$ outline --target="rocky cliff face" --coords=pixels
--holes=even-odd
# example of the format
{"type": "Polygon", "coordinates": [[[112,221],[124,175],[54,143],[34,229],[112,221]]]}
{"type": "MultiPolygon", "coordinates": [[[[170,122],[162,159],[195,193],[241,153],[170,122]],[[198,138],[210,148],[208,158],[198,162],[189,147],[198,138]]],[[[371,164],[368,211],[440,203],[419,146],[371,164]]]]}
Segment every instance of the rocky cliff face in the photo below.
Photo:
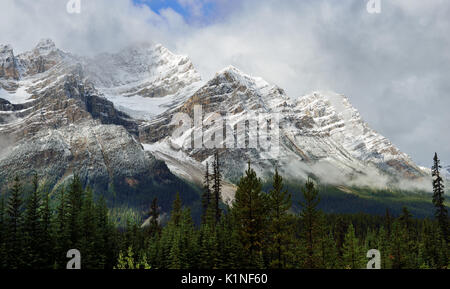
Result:
{"type": "MultiPolygon", "coordinates": [[[[304,178],[312,173],[327,182],[335,184],[375,185],[379,186],[394,185],[401,179],[406,179],[411,181],[424,178],[425,174],[413,162],[408,156],[400,151],[384,137],[373,130],[365,123],[346,97],[330,92],[317,92],[295,99],[289,98],[281,88],[269,84],[260,78],[249,76],[233,67],[229,67],[220,72],[196,92],[177,109],[164,113],[154,120],[141,128],[140,138],[142,142],[151,144],[148,149],[174,166],[183,159],[190,159],[190,163],[196,164],[200,167],[212,159],[212,150],[191,148],[194,128],[178,138],[171,137],[175,127],[170,125],[171,118],[175,112],[187,113],[193,119],[194,105],[202,105],[205,121],[213,113],[217,113],[226,118],[227,124],[223,127],[226,135],[228,130],[237,143],[237,124],[250,120],[248,116],[263,114],[269,115],[277,113],[280,117],[279,152],[274,158],[264,158],[260,149],[230,148],[224,139],[221,154],[225,169],[225,176],[234,181],[242,174],[247,160],[251,160],[260,174],[265,175],[273,170],[274,165],[279,166],[285,175],[295,178],[304,178]],[[174,156],[179,156],[177,161],[173,160],[174,156]]],[[[217,127],[204,125],[203,139],[217,131],[217,127]]],[[[250,130],[248,134],[256,134],[256,130],[250,130]]]]}
{"type": "Polygon", "coordinates": [[[14,55],[12,47],[9,45],[0,45],[0,78],[5,79],[18,79],[19,75],[17,69],[17,61],[14,55]]]}
{"type": "Polygon", "coordinates": [[[104,194],[110,193],[114,189],[121,193],[126,191],[128,204],[135,204],[138,198],[144,207],[151,201],[152,187],[155,192],[167,190],[173,185],[189,187],[175,177],[161,161],[155,159],[151,153],[144,150],[138,139],[138,131],[139,121],[116,109],[113,103],[102,96],[88,76],[83,59],[58,50],[51,41],[43,40],[33,50],[17,56],[15,61],[18,74],[3,74],[0,80],[9,84],[10,90],[0,89],[0,185],[5,186],[17,175],[24,179],[30,178],[33,173],[38,173],[48,185],[56,187],[77,173],[84,182],[104,194]],[[142,190],[149,194],[142,197],[142,190]]]}
{"type": "Polygon", "coordinates": [[[410,158],[367,124],[345,96],[330,92],[316,92],[297,98],[290,98],[282,89],[259,78],[248,75],[233,67],[228,67],[216,74],[214,78],[206,82],[202,81],[190,60],[185,56],[175,55],[160,45],[139,44],[131,46],[115,54],[103,54],[93,58],[84,58],[59,50],[51,40],[43,40],[33,50],[15,56],[11,46],[0,46],[0,180],[6,185],[15,173],[29,177],[34,170],[41,173],[53,184],[59,184],[76,172],[87,182],[106,192],[116,186],[126,191],[144,184],[167,184],[179,182],[172,173],[193,182],[201,182],[205,163],[212,160],[213,150],[205,145],[199,148],[192,148],[192,136],[200,134],[207,143],[217,130],[222,130],[225,136],[219,149],[227,182],[223,198],[232,200],[234,187],[231,183],[239,178],[249,159],[262,176],[267,175],[278,165],[287,178],[304,178],[313,174],[327,183],[370,186],[388,186],[408,183],[412,186],[426,175],[410,158]],[[279,151],[275,157],[269,157],[262,147],[243,148],[236,145],[243,140],[248,144],[250,137],[259,137],[263,129],[271,127],[271,121],[259,128],[253,128],[242,134],[237,130],[240,125],[262,114],[279,116],[279,151]],[[176,127],[170,123],[175,113],[184,113],[194,119],[194,108],[197,104],[202,107],[204,124],[203,131],[190,126],[180,136],[171,137],[176,127]],[[223,117],[226,125],[211,121],[212,113],[223,117]]]}

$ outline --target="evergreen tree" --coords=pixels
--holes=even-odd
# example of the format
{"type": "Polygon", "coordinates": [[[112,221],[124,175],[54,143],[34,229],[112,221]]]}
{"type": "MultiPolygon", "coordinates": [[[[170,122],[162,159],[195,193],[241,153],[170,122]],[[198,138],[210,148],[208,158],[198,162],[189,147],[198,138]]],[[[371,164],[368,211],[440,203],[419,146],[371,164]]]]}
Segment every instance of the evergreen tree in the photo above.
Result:
{"type": "Polygon", "coordinates": [[[67,211],[68,208],[66,194],[64,190],[65,189],[61,189],[58,195],[58,203],[56,220],[55,225],[56,236],[55,241],[56,241],[55,250],[56,255],[55,258],[55,267],[61,269],[63,268],[66,263],[66,254],[69,249],[71,249],[70,242],[69,224],[68,220],[67,211]]]}
{"type": "Polygon", "coordinates": [[[173,225],[178,226],[180,225],[182,217],[182,204],[180,196],[180,195],[177,191],[176,197],[174,201],[172,206],[172,210],[171,214],[170,221],[173,225]]]}
{"type": "Polygon", "coordinates": [[[26,266],[33,269],[36,269],[42,266],[41,254],[40,245],[42,241],[41,220],[39,212],[40,204],[40,194],[38,190],[39,188],[37,175],[34,175],[32,182],[32,191],[27,201],[26,208],[24,229],[25,227],[25,249],[26,253],[25,260],[26,266]]]}
{"type": "Polygon", "coordinates": [[[158,199],[155,197],[152,202],[151,207],[149,213],[149,220],[148,233],[151,239],[155,234],[158,234],[158,236],[161,232],[161,227],[159,222],[160,210],[159,206],[158,205],[158,199]]]}
{"type": "Polygon", "coordinates": [[[345,237],[347,230],[347,225],[345,221],[341,215],[337,215],[337,220],[334,226],[334,234],[333,234],[335,239],[337,252],[339,257],[342,257],[342,251],[345,237]]]}
{"type": "Polygon", "coordinates": [[[98,253],[98,265],[107,269],[111,269],[115,263],[116,259],[116,254],[118,249],[116,246],[117,241],[116,237],[117,231],[113,224],[111,222],[109,218],[108,210],[105,199],[101,196],[100,199],[96,205],[96,222],[98,227],[97,238],[95,246],[98,253]]]}
{"type": "Polygon", "coordinates": [[[73,247],[79,247],[79,243],[81,235],[81,220],[80,216],[83,204],[83,197],[84,191],[81,182],[78,175],[75,175],[72,181],[69,186],[67,200],[67,211],[68,225],[70,240],[70,245],[73,247]]]}
{"type": "Polygon", "coordinates": [[[220,164],[218,151],[216,150],[214,154],[213,173],[213,203],[215,215],[215,217],[216,225],[219,221],[221,216],[221,211],[219,206],[221,197],[222,182],[220,168],[220,164]]]}
{"type": "Polygon", "coordinates": [[[168,258],[169,260],[168,269],[183,269],[182,259],[181,254],[182,254],[181,247],[181,239],[182,239],[180,230],[176,230],[174,236],[174,237],[171,243],[170,254],[169,252],[168,258]]]}
{"type": "Polygon", "coordinates": [[[161,261],[159,258],[159,254],[162,250],[161,245],[161,239],[163,232],[163,230],[161,230],[161,234],[159,235],[154,235],[150,240],[148,244],[147,253],[148,251],[149,264],[153,267],[151,268],[157,269],[161,267],[161,261]]]}
{"type": "Polygon", "coordinates": [[[390,256],[389,251],[389,244],[388,233],[383,226],[379,228],[377,242],[377,247],[369,249],[377,249],[380,251],[381,257],[381,268],[384,269],[390,269],[391,267],[391,259],[388,257],[390,256]]]}
{"type": "Polygon", "coordinates": [[[176,227],[173,222],[169,222],[163,229],[161,234],[161,238],[159,240],[158,250],[155,255],[157,256],[152,259],[152,265],[159,269],[167,269],[169,266],[169,259],[168,257],[172,248],[172,242],[174,238],[174,235],[176,227]]]}
{"type": "Polygon", "coordinates": [[[268,230],[269,234],[269,248],[270,262],[269,266],[272,268],[284,268],[288,267],[288,263],[293,257],[288,255],[291,251],[293,242],[293,226],[288,212],[292,205],[291,196],[286,190],[283,190],[283,180],[276,169],[273,178],[273,188],[269,193],[268,197],[269,205],[269,210],[268,214],[270,221],[268,230]]]}
{"type": "Polygon", "coordinates": [[[202,206],[203,210],[202,217],[202,223],[206,223],[206,217],[208,210],[211,206],[210,205],[212,200],[211,192],[211,188],[209,170],[209,166],[207,161],[204,179],[203,193],[202,198],[202,206]]]}
{"type": "MultiPolygon", "coordinates": [[[[218,265],[220,269],[237,269],[242,268],[241,263],[243,254],[242,249],[243,251],[242,245],[240,241],[238,228],[237,227],[237,223],[235,219],[236,215],[232,213],[228,213],[224,215],[221,221],[219,229],[217,233],[218,239],[218,245],[220,249],[219,256],[220,263],[218,265]]],[[[231,212],[231,208],[228,207],[227,212],[231,212]]]]}
{"type": "Polygon", "coordinates": [[[408,207],[403,207],[402,211],[402,215],[399,217],[399,221],[406,231],[405,241],[407,246],[408,254],[406,254],[405,261],[406,267],[412,269],[418,267],[417,261],[419,253],[418,238],[416,229],[413,223],[413,217],[407,208],[408,207]]]}
{"type": "Polygon", "coordinates": [[[448,245],[442,237],[442,233],[439,224],[430,220],[426,219],[423,223],[421,237],[421,241],[419,245],[419,264],[420,268],[431,269],[442,269],[449,268],[448,264],[449,258],[449,251],[448,245]]]}
{"type": "Polygon", "coordinates": [[[390,214],[390,212],[388,208],[386,208],[385,221],[385,227],[387,235],[387,238],[390,239],[391,231],[392,222],[392,218],[390,214]]]}
{"type": "Polygon", "coordinates": [[[195,241],[195,230],[194,223],[192,219],[191,212],[190,208],[187,208],[182,211],[182,215],[181,224],[177,229],[180,233],[181,240],[180,241],[180,247],[181,255],[179,256],[181,263],[182,269],[186,269],[193,268],[198,258],[199,245],[195,241]]]}
{"type": "Polygon", "coordinates": [[[344,242],[343,247],[343,257],[342,255],[343,267],[346,269],[360,269],[364,268],[365,258],[365,253],[360,245],[358,238],[355,236],[355,232],[354,227],[352,223],[350,223],[344,242]]]}
{"type": "Polygon", "coordinates": [[[407,207],[404,206],[402,209],[402,214],[399,218],[399,220],[407,230],[411,229],[412,223],[412,216],[407,208],[407,207]]]}
{"type": "MultiPolygon", "coordinates": [[[[290,214],[291,200],[277,169],[268,195],[263,192],[261,181],[249,165],[244,176],[240,179],[233,206],[225,209],[217,222],[214,195],[210,195],[210,206],[204,211],[201,226],[195,227],[189,208],[183,208],[179,193],[175,198],[169,221],[163,228],[158,221],[160,210],[155,197],[150,208],[150,226],[143,228],[139,216],[128,217],[125,231],[113,222],[104,199],[94,201],[94,192],[88,188],[84,191],[77,176],[65,189],[57,193],[53,210],[49,193],[39,185],[38,178],[34,176],[30,192],[22,205],[22,187],[17,177],[7,199],[0,195],[0,269],[27,268],[65,268],[67,261],[66,254],[69,249],[76,248],[82,252],[83,268],[119,268],[146,269],[150,268],[197,269],[290,268],[364,268],[367,261],[365,254],[368,249],[378,249],[381,253],[381,268],[427,268],[442,269],[449,268],[449,243],[445,240],[439,205],[436,220],[416,219],[405,206],[397,219],[392,218],[388,209],[385,217],[362,214],[324,214],[318,210],[319,191],[309,178],[302,191],[301,214],[290,214]]],[[[439,198],[439,189],[435,189],[435,205],[445,201],[439,198]]],[[[435,168],[440,167],[436,156],[435,168]]],[[[439,179],[438,171],[433,180],[439,179]]]]}
{"type": "Polygon", "coordinates": [[[7,231],[6,240],[7,264],[9,269],[17,269],[22,268],[24,259],[23,244],[23,227],[22,198],[22,188],[18,176],[15,176],[14,182],[8,202],[7,207],[7,217],[6,221],[7,231]]]}
{"type": "Polygon", "coordinates": [[[445,205],[443,180],[440,175],[440,161],[438,157],[436,152],[434,158],[434,163],[432,168],[433,186],[433,203],[436,208],[435,216],[438,221],[442,234],[442,235],[447,242],[449,242],[449,225],[448,214],[447,209],[445,205]]]}
{"type": "Polygon", "coordinates": [[[42,262],[41,269],[50,269],[53,264],[54,260],[53,253],[54,245],[53,226],[52,228],[53,221],[52,216],[52,212],[50,208],[50,200],[49,193],[44,190],[42,197],[42,205],[39,211],[40,216],[41,220],[41,230],[40,247],[40,251],[42,258],[42,262]]]}
{"type": "Polygon", "coordinates": [[[80,246],[80,250],[83,254],[83,267],[87,269],[99,269],[103,266],[98,266],[98,262],[103,260],[98,258],[98,253],[97,249],[95,245],[99,238],[97,234],[97,219],[93,197],[93,193],[91,189],[87,188],[85,196],[82,201],[83,202],[80,214],[81,219],[80,246]]]}
{"type": "Polygon", "coordinates": [[[125,251],[128,247],[132,247],[135,252],[139,252],[142,248],[143,247],[143,243],[142,232],[138,224],[138,220],[131,218],[133,217],[127,217],[127,222],[125,234],[125,238],[124,243],[122,247],[123,247],[125,251]]]}
{"type": "Polygon", "coordinates": [[[323,224],[320,226],[319,239],[319,244],[318,248],[319,252],[319,268],[324,269],[332,269],[337,268],[338,264],[337,259],[338,261],[338,254],[335,241],[332,234],[331,230],[325,225],[325,217],[322,213],[320,216],[322,220],[320,220],[320,224],[323,224]]]}
{"type": "Polygon", "coordinates": [[[392,269],[402,269],[407,268],[408,264],[407,255],[409,254],[408,247],[408,239],[406,227],[401,224],[398,220],[395,220],[392,227],[391,245],[390,248],[392,263],[392,269]]]}
{"type": "Polygon", "coordinates": [[[200,244],[199,253],[198,263],[200,269],[217,269],[219,266],[219,256],[218,252],[219,248],[216,231],[214,226],[208,225],[201,225],[199,243],[200,244]]]}
{"type": "Polygon", "coordinates": [[[319,193],[313,181],[309,177],[303,189],[302,187],[302,192],[304,201],[300,203],[302,210],[300,216],[303,228],[302,233],[302,241],[305,250],[304,254],[304,262],[303,266],[310,269],[317,268],[319,262],[317,254],[317,249],[316,247],[320,238],[320,233],[322,229],[320,221],[321,219],[319,210],[317,209],[320,199],[318,193],[319,193]]]}
{"type": "Polygon", "coordinates": [[[236,193],[232,211],[235,215],[236,226],[243,249],[244,255],[241,257],[245,268],[259,268],[263,267],[262,252],[264,239],[266,228],[266,221],[267,209],[265,196],[262,191],[262,186],[261,181],[257,176],[255,171],[251,168],[249,163],[245,176],[240,179],[236,193]]]}

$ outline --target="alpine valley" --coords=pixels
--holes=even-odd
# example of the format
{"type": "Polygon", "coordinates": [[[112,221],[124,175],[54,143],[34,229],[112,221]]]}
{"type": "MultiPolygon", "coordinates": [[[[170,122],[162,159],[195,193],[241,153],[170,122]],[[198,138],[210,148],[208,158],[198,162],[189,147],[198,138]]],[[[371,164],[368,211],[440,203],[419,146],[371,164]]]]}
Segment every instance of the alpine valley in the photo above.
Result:
{"type": "MultiPolygon", "coordinates": [[[[398,213],[406,203],[413,214],[420,217],[429,216],[433,213],[431,202],[431,177],[429,171],[416,165],[411,158],[374,130],[365,122],[346,96],[337,93],[316,91],[300,97],[287,96],[283,89],[260,78],[251,76],[231,66],[219,71],[212,79],[203,80],[188,57],[174,54],[161,45],[145,44],[132,45],[115,54],[104,53],[91,58],[78,56],[58,49],[50,39],[40,41],[33,50],[16,55],[10,45],[0,45],[0,184],[3,191],[11,185],[13,178],[17,175],[23,180],[30,180],[36,172],[45,186],[55,191],[76,174],[98,194],[105,196],[110,207],[127,206],[141,212],[148,209],[152,199],[157,196],[164,212],[169,211],[176,192],[180,192],[185,204],[191,206],[194,212],[199,212],[202,181],[206,164],[213,161],[214,149],[190,149],[192,129],[174,139],[171,134],[177,127],[171,124],[174,113],[182,112],[192,116],[194,105],[201,105],[205,121],[212,112],[226,116],[234,127],[250,113],[280,113],[279,157],[275,159],[264,158],[258,149],[218,149],[224,180],[222,199],[225,204],[233,200],[236,184],[250,160],[253,167],[261,178],[268,181],[276,166],[287,180],[287,186],[295,197],[308,176],[312,176],[321,185],[322,207],[329,212],[362,212],[383,214],[387,207],[398,213]]],[[[203,136],[210,135],[214,126],[203,126],[203,136]]]]}

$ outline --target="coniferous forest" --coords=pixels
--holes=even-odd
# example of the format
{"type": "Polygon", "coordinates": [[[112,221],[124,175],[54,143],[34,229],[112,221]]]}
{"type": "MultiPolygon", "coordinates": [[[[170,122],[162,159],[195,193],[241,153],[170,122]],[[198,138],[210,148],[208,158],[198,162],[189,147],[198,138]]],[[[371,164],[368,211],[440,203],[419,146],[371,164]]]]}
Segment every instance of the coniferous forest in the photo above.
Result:
{"type": "Polygon", "coordinates": [[[333,269],[366,269],[368,249],[377,249],[381,253],[381,269],[444,269],[450,266],[449,233],[449,220],[444,198],[443,181],[439,173],[439,159],[435,154],[433,170],[433,194],[429,197],[435,208],[435,219],[416,219],[405,206],[401,215],[393,216],[388,209],[384,217],[365,214],[326,214],[317,208],[320,201],[320,192],[313,179],[308,179],[300,192],[289,192],[284,189],[283,178],[275,168],[271,189],[264,193],[262,183],[250,164],[238,183],[235,198],[231,206],[221,204],[220,199],[222,182],[219,161],[217,153],[211,171],[207,167],[204,178],[201,224],[195,224],[189,207],[184,207],[181,194],[177,193],[168,220],[162,221],[160,207],[156,198],[150,204],[145,225],[130,218],[120,224],[112,218],[104,198],[97,198],[90,188],[84,188],[79,178],[75,176],[67,186],[50,196],[50,192],[39,186],[39,177],[35,176],[30,187],[32,191],[26,192],[19,178],[15,179],[13,187],[0,200],[0,269],[65,269],[68,261],[66,254],[71,249],[77,249],[81,254],[81,269],[333,269]],[[300,212],[293,213],[292,194],[301,194],[300,212]]]}

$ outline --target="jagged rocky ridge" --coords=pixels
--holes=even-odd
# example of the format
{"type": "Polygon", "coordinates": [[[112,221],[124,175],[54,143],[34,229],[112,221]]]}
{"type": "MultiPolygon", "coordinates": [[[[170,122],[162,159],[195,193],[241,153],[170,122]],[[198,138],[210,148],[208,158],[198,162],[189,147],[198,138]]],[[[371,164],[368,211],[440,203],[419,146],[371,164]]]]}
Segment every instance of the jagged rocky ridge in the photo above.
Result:
{"type": "MultiPolygon", "coordinates": [[[[329,92],[315,92],[296,99],[289,98],[281,88],[269,84],[261,78],[251,77],[233,67],[228,67],[217,74],[176,109],[165,112],[141,128],[140,137],[142,143],[147,143],[146,148],[151,151],[158,157],[165,160],[173,170],[178,170],[181,175],[192,177],[192,172],[200,173],[199,168],[212,158],[212,151],[205,149],[186,149],[192,138],[192,131],[188,131],[182,136],[176,139],[171,138],[174,127],[169,125],[174,112],[185,112],[193,119],[193,105],[201,105],[206,119],[209,114],[215,112],[227,117],[231,128],[245,119],[248,112],[259,113],[278,113],[282,116],[280,123],[280,152],[276,159],[263,159],[259,149],[225,149],[220,151],[225,169],[225,176],[230,180],[237,180],[246,166],[246,161],[250,160],[262,176],[270,173],[276,164],[288,176],[294,178],[305,178],[309,175],[315,175],[325,182],[336,184],[385,187],[390,186],[420,186],[426,175],[408,156],[400,151],[388,140],[370,128],[363,120],[345,96],[329,92]]],[[[208,135],[208,130],[215,129],[206,127],[204,135],[208,135]]]]}
{"type": "Polygon", "coordinates": [[[86,59],[75,56],[57,49],[51,40],[43,40],[31,51],[15,56],[9,46],[2,49],[2,55],[6,54],[9,56],[0,58],[3,75],[0,80],[0,184],[6,187],[17,174],[22,179],[30,178],[35,171],[52,187],[56,187],[77,173],[84,183],[112,198],[113,192],[125,195],[118,198],[125,204],[147,206],[155,194],[171,190],[184,189],[189,195],[194,193],[188,184],[184,183],[171,173],[163,162],[155,159],[151,153],[144,150],[138,139],[139,129],[139,122],[118,109],[97,90],[87,73],[86,59]],[[142,192],[149,194],[142,197],[142,192]]]}
{"type": "MultiPolygon", "coordinates": [[[[370,186],[408,185],[415,188],[427,175],[405,154],[401,152],[388,140],[370,128],[345,96],[330,92],[316,92],[297,98],[289,98],[282,89],[259,78],[250,76],[233,67],[229,67],[217,73],[214,79],[203,82],[188,57],[173,54],[161,45],[140,44],[128,47],[116,54],[102,54],[94,58],[79,57],[59,50],[51,40],[43,40],[31,51],[15,55],[11,46],[0,46],[0,156],[0,179],[6,181],[17,173],[29,176],[33,170],[43,173],[54,184],[60,183],[75,172],[80,173],[86,181],[108,190],[115,181],[117,186],[133,186],[148,179],[155,179],[155,171],[164,176],[161,182],[174,180],[165,163],[172,173],[193,182],[201,182],[205,163],[212,160],[212,149],[192,149],[185,145],[191,141],[192,129],[176,139],[170,138],[175,127],[170,124],[174,113],[183,112],[193,117],[193,105],[202,105],[205,118],[212,112],[227,116],[231,128],[246,119],[247,113],[279,113],[282,117],[280,123],[280,154],[274,159],[263,159],[259,149],[220,149],[225,178],[230,183],[225,186],[224,200],[233,198],[233,184],[246,167],[246,161],[251,159],[255,168],[263,175],[268,175],[277,164],[287,177],[298,178],[315,175],[327,183],[370,186]]],[[[216,127],[210,125],[205,127],[205,136],[216,127]]]]}

